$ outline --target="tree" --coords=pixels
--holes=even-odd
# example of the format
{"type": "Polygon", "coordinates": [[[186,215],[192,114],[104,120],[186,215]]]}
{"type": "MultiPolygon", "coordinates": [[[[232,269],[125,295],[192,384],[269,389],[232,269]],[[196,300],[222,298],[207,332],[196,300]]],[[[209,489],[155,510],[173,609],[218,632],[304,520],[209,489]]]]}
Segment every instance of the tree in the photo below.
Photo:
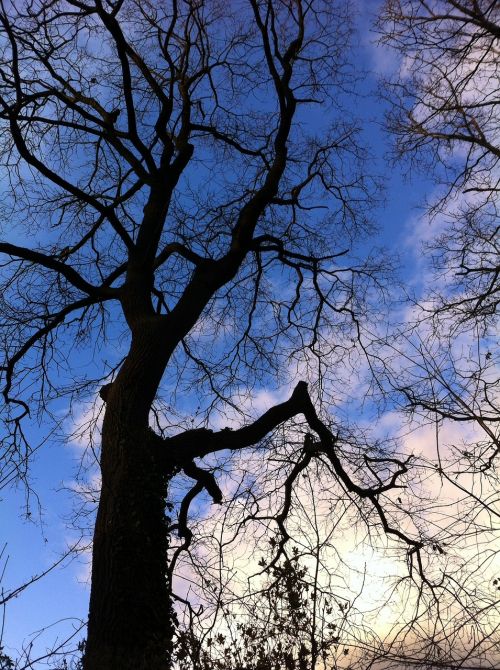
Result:
{"type": "MultiPolygon", "coordinates": [[[[435,449],[429,465],[437,470],[442,486],[464,504],[463,518],[474,519],[473,532],[480,538],[482,555],[498,559],[498,541],[495,520],[498,516],[497,494],[499,486],[498,456],[500,444],[498,324],[499,270],[500,266],[498,209],[500,140],[498,87],[499,71],[500,8],[497,2],[474,0],[387,0],[383,5],[378,24],[382,44],[392,46],[399,63],[384,85],[384,96],[388,104],[388,125],[395,138],[395,157],[433,175],[440,187],[424,210],[432,231],[423,245],[429,274],[415,300],[410,320],[405,323],[386,351],[379,372],[409,414],[435,427],[435,449]],[[461,426],[462,439],[453,434],[455,426],[461,426]]],[[[448,521],[449,542],[466,542],[467,530],[453,514],[448,521]]],[[[447,639],[459,638],[467,628],[468,621],[459,615],[447,639]]],[[[482,612],[497,617],[497,602],[484,600],[482,612]]],[[[468,580],[464,575],[456,588],[456,594],[468,580]]],[[[476,639],[488,640],[486,629],[476,639]]]]}
{"type": "Polygon", "coordinates": [[[431,212],[445,212],[448,220],[432,246],[434,266],[439,283],[434,296],[436,314],[450,315],[460,324],[480,321],[484,326],[493,323],[498,310],[500,285],[499,280],[498,211],[500,140],[498,86],[499,72],[500,10],[498,3],[490,0],[387,0],[382,9],[378,24],[382,42],[394,48],[401,59],[401,68],[387,84],[388,114],[389,128],[396,138],[396,155],[432,171],[445,187],[431,205],[431,212]],[[443,274],[451,281],[443,287],[443,274]]]}
{"type": "Polygon", "coordinates": [[[388,0],[383,7],[378,24],[382,42],[395,48],[402,59],[400,70],[386,83],[389,105],[388,121],[391,132],[396,136],[396,155],[431,170],[444,188],[430,204],[430,215],[438,229],[426,246],[433,276],[424,289],[417,321],[425,321],[427,332],[414,347],[417,357],[415,383],[405,383],[404,392],[411,406],[460,422],[476,423],[484,433],[488,447],[480,440],[478,468],[489,468],[498,454],[498,345],[496,334],[500,288],[500,259],[498,211],[500,140],[498,87],[499,71],[500,9],[497,2],[458,0],[388,0]],[[467,348],[464,336],[471,341],[467,348]],[[427,341],[430,333],[434,342],[427,341]]]}
{"type": "Polygon", "coordinates": [[[2,161],[10,179],[4,220],[9,223],[2,242],[2,328],[4,393],[7,409],[3,475],[26,477],[31,447],[23,427],[31,412],[48,419],[52,404],[67,392],[72,399],[101,385],[103,416],[100,456],[101,488],[93,541],[92,583],[84,669],[170,668],[174,619],[168,559],[169,539],[175,530],[190,545],[189,506],[204,489],[217,504],[224,499],[209,458],[216,454],[236,455],[256,444],[263,460],[273,449],[273,430],[301,414],[312,434],[302,438],[283,482],[283,505],[274,518],[280,536],[274,560],[279,561],[287,540],[286,519],[294,480],[316,459],[323,459],[344,493],[369,508],[372,521],[407,547],[411,560],[420,565],[421,541],[392,526],[380,501],[407,472],[407,463],[389,453],[372,457],[360,450],[337,449],[338,437],[317,412],[305,381],[299,381],[289,398],[237,429],[210,430],[207,421],[216,406],[236,406],[230,397],[244,385],[249,391],[272,379],[285,379],[290,360],[307,366],[318,359],[320,372],[357,346],[363,312],[385,264],[379,259],[359,264],[349,252],[355,235],[369,227],[364,212],[375,184],[360,171],[364,153],[357,141],[357,130],[342,113],[342,94],[351,76],[345,58],[350,29],[349,12],[343,2],[254,0],[248,2],[125,0],[30,0],[1,4],[0,115],[2,122],[2,161]],[[178,394],[197,381],[202,399],[198,426],[185,426],[171,412],[161,413],[155,402],[165,384],[178,394]],[[104,359],[94,379],[74,380],[72,348],[89,344],[104,359]],[[169,500],[169,491],[180,472],[192,482],[176,509],[169,500]],[[321,103],[330,120],[315,117],[323,131],[310,131],[308,115],[321,103]],[[123,358],[104,347],[106,342],[127,344],[123,358]]]}
{"type": "MultiPolygon", "coordinates": [[[[189,573],[197,597],[190,598],[191,609],[178,628],[175,654],[180,668],[239,670],[324,670],[337,667],[364,668],[377,662],[383,647],[379,631],[371,619],[365,590],[375,588],[376,577],[367,565],[378,534],[375,525],[366,524],[373,534],[371,542],[362,541],[358,548],[354,534],[349,532],[354,517],[358,531],[364,532],[364,525],[348,496],[343,496],[328,473],[327,464],[318,459],[294,482],[286,528],[292,539],[283,549],[281,560],[276,560],[276,548],[282,539],[280,533],[265,527],[267,508],[265,496],[254,489],[254,506],[241,515],[241,495],[235,497],[218,521],[199,520],[199,524],[219,547],[211,552],[208,540],[198,531],[189,553],[184,559],[192,569],[189,573]],[[246,539],[252,548],[242,553],[248,563],[245,570],[236,570],[235,563],[241,551],[241,538],[235,538],[235,522],[244,526],[247,537],[258,537],[259,525],[264,531],[265,542],[246,539]],[[202,550],[197,558],[197,548],[202,550]]],[[[284,461],[285,454],[279,447],[274,457],[284,461]]],[[[382,598],[378,598],[376,616],[380,616],[382,598]]]]}
{"type": "Polygon", "coordinates": [[[12,660],[7,655],[3,654],[3,650],[1,646],[0,649],[0,667],[4,670],[11,670],[14,668],[14,664],[12,660]]]}
{"type": "MultiPolygon", "coordinates": [[[[339,649],[339,643],[347,616],[343,605],[330,598],[331,594],[323,592],[320,586],[300,563],[299,550],[295,546],[295,553],[292,559],[275,566],[271,571],[271,578],[265,589],[259,595],[244,600],[247,611],[226,615],[224,632],[197,631],[194,627],[180,633],[176,653],[180,668],[201,670],[237,668],[241,670],[263,670],[268,667],[277,670],[313,670],[317,668],[333,667],[332,657],[339,649]],[[314,606],[309,606],[312,597],[314,606]]],[[[339,655],[348,656],[348,648],[342,645],[339,655]]]]}

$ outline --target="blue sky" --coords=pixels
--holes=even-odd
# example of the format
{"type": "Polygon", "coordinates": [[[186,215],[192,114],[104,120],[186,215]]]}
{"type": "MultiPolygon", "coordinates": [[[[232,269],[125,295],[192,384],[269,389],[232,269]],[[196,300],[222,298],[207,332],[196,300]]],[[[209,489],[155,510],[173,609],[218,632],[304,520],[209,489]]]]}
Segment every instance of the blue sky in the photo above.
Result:
{"type": "MultiPolygon", "coordinates": [[[[66,488],[74,479],[81,451],[79,447],[49,440],[32,459],[31,483],[40,500],[40,514],[35,496],[31,500],[31,519],[25,516],[25,490],[21,487],[1,490],[1,530],[0,543],[7,542],[8,563],[5,570],[3,586],[6,590],[16,586],[47,567],[58,558],[68,545],[77,539],[77,534],[68,522],[75,499],[66,488]]],[[[400,278],[413,286],[420,284],[417,244],[412,236],[412,224],[418,217],[418,208],[432,191],[432,184],[416,174],[410,179],[404,178],[400,168],[389,166],[385,155],[388,148],[388,141],[382,129],[383,111],[381,103],[370,93],[376,88],[376,72],[388,67],[386,58],[369,42],[372,37],[366,29],[370,19],[366,11],[361,20],[359,49],[355,50],[355,69],[372,71],[362,84],[364,96],[353,103],[353,110],[365,123],[364,133],[374,155],[373,170],[386,178],[386,203],[374,213],[380,228],[379,236],[366,242],[365,247],[373,244],[386,246],[401,257],[400,278]]],[[[32,586],[18,598],[9,602],[6,612],[3,642],[6,651],[15,657],[22,646],[40,627],[61,622],[36,639],[35,648],[43,653],[45,646],[54,643],[56,632],[59,640],[77,624],[77,619],[85,619],[88,599],[87,568],[86,560],[77,558],[32,586]]],[[[53,411],[63,413],[67,409],[62,401],[53,411]]],[[[91,375],[90,353],[84,366],[91,375]]],[[[374,2],[366,4],[371,8],[375,6],[374,2]]]]}

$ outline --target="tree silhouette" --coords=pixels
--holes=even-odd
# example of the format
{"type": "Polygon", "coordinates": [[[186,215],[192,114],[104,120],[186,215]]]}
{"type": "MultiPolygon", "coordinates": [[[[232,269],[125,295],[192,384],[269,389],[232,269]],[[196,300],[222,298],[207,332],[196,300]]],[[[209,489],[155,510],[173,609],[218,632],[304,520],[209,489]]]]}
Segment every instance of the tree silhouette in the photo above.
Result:
{"type": "MultiPolygon", "coordinates": [[[[383,3],[378,25],[382,44],[393,47],[398,65],[385,82],[384,95],[389,105],[388,124],[395,138],[395,156],[413,168],[423,169],[435,179],[436,188],[424,212],[429,225],[422,248],[428,273],[408,319],[392,342],[379,350],[379,379],[385,378],[391,391],[395,390],[408,414],[434,427],[435,439],[431,466],[437,471],[443,489],[463,506],[463,516],[481,539],[479,555],[497,561],[497,540],[494,520],[497,516],[499,434],[498,309],[500,260],[498,210],[500,141],[498,84],[499,75],[500,6],[488,0],[388,0],[383,3]]],[[[487,647],[485,662],[496,663],[489,640],[495,638],[498,604],[484,594],[471,599],[469,607],[448,612],[448,633],[441,634],[435,664],[443,663],[443,646],[451,650],[470,624],[464,612],[470,608],[477,620],[492,618],[476,635],[476,648],[487,647]]],[[[446,524],[449,544],[463,543],[465,557],[468,530],[456,512],[446,524]]],[[[472,572],[468,567],[452,589],[458,595],[472,572]]],[[[494,578],[487,587],[496,587],[494,578]]]]}
{"type": "Polygon", "coordinates": [[[499,287],[498,209],[500,144],[498,85],[499,71],[500,10],[497,3],[489,0],[386,0],[379,21],[382,43],[392,46],[404,62],[402,68],[387,83],[387,98],[390,105],[388,117],[389,126],[396,138],[396,155],[431,172],[444,187],[432,204],[431,213],[444,212],[446,224],[432,243],[433,260],[437,278],[448,277],[447,290],[434,290],[433,295],[436,312],[452,318],[460,324],[474,322],[487,325],[493,321],[498,309],[499,287]]]}
{"type": "Polygon", "coordinates": [[[482,435],[475,448],[468,449],[478,471],[490,470],[500,450],[498,427],[498,310],[500,290],[500,259],[498,211],[500,140],[498,85],[499,78],[500,8],[496,2],[449,0],[387,0],[378,19],[382,42],[395,48],[402,59],[402,66],[386,84],[389,104],[388,125],[396,139],[396,152],[399,157],[432,172],[442,189],[430,204],[429,215],[437,230],[425,247],[433,278],[425,286],[416,320],[425,324],[426,333],[419,335],[410,355],[413,373],[402,380],[401,388],[410,406],[432,415],[457,422],[476,424],[482,435]]]}
{"type": "MultiPolygon", "coordinates": [[[[2,366],[6,437],[2,441],[1,480],[28,479],[33,446],[29,438],[30,417],[49,425],[62,398],[69,402],[94,396],[103,421],[99,439],[100,492],[94,531],[90,607],[83,666],[87,670],[171,668],[175,633],[175,572],[197,540],[196,505],[223,504],[229,518],[238,504],[241,514],[227,526],[240,537],[250,525],[259,526],[270,547],[264,568],[269,578],[267,615],[291,619],[301,630],[292,657],[277,646],[270,650],[281,664],[326,663],[337,634],[316,635],[321,614],[327,626],[331,602],[313,586],[314,608],[306,609],[306,574],[288,551],[301,482],[311,471],[347,517],[354,510],[368,540],[380,533],[401,546],[409,568],[406,578],[419,586],[417,615],[403,632],[408,645],[425,615],[429,621],[451,579],[426,575],[426,569],[447,553],[419,519],[428,501],[408,505],[398,496],[401,485],[416,492],[430,465],[409,473],[411,458],[386,442],[383,447],[329,416],[325,405],[343,392],[340,368],[368,352],[363,327],[372,303],[380,310],[388,264],[380,253],[356,260],[355,241],[371,231],[369,214],[379,191],[364,166],[366,152],[350,107],[343,105],[354,76],[348,53],[352,9],[342,0],[170,0],[28,0],[0,4],[0,86],[1,160],[6,179],[0,252],[2,366]],[[251,403],[264,388],[290,388],[267,411],[254,412],[251,403]],[[93,364],[79,376],[79,354],[92,351],[93,364]]],[[[472,148],[467,164],[450,182],[479,190],[476,150],[493,179],[496,159],[489,131],[489,98],[472,113],[463,100],[445,113],[455,127],[444,137],[422,117],[392,117],[410,152],[433,142],[454,142],[453,132],[464,122],[472,148]]],[[[479,272],[472,272],[473,295],[440,306],[463,319],[494,313],[496,276],[480,251],[479,272]]],[[[483,216],[490,222],[496,185],[491,181],[484,205],[472,211],[482,235],[470,237],[472,245],[492,242],[483,216]]],[[[472,24],[485,40],[497,10],[474,3],[472,24]],[[478,17],[490,20],[482,29],[478,17]]],[[[268,648],[264,633],[240,628],[242,642],[258,633],[258,658],[244,658],[245,663],[262,663],[268,648]]],[[[424,402],[415,384],[399,388],[415,406],[424,402]]],[[[206,555],[195,566],[201,583],[212,574],[206,555]]],[[[407,17],[397,3],[387,3],[393,22],[407,17]]],[[[460,63],[475,56],[476,38],[460,63]]],[[[420,57],[430,69],[425,49],[418,43],[420,57]]],[[[222,662],[219,649],[206,663],[222,662]]],[[[438,404],[443,415],[449,410],[442,396],[438,404]]],[[[471,592],[458,592],[465,604],[471,592]]]]}
{"type": "Polygon", "coordinates": [[[208,458],[215,454],[237,454],[260,443],[263,462],[272,450],[272,431],[300,414],[316,437],[305,439],[283,484],[283,506],[274,519],[282,537],[275,550],[277,561],[287,540],[286,519],[295,478],[317,458],[325,458],[343,490],[368,504],[386,532],[408,544],[408,550],[418,559],[421,544],[390,525],[379,498],[408,470],[405,461],[389,456],[373,460],[365,477],[356,477],[335,447],[339,439],[318,415],[305,381],[299,381],[288,399],[234,430],[210,430],[205,421],[217,406],[228,406],[235,391],[286,378],[289,361],[320,360],[325,366],[356,347],[365,302],[385,265],[379,258],[358,264],[349,253],[353,238],[369,226],[364,212],[376,184],[361,172],[363,154],[355,127],[342,111],[342,95],[351,78],[345,52],[350,32],[349,10],[342,2],[253,0],[247,2],[126,0],[31,0],[1,5],[0,108],[3,165],[8,177],[1,256],[3,373],[8,437],[3,443],[3,478],[27,477],[31,448],[24,426],[30,414],[48,421],[52,402],[67,394],[74,399],[95,388],[97,381],[75,376],[75,348],[91,345],[100,359],[100,396],[104,404],[100,456],[101,488],[93,541],[92,584],[84,669],[169,668],[173,635],[172,586],[169,578],[169,537],[175,531],[190,545],[189,506],[203,490],[218,504],[224,499],[208,458]],[[162,382],[180,394],[197,382],[206,417],[194,428],[154,413],[162,382]],[[170,484],[182,472],[192,483],[177,509],[168,500],[170,484]],[[308,131],[308,117],[319,104],[328,113],[317,120],[321,130],[308,131]],[[109,343],[128,350],[106,365],[109,343]]]}

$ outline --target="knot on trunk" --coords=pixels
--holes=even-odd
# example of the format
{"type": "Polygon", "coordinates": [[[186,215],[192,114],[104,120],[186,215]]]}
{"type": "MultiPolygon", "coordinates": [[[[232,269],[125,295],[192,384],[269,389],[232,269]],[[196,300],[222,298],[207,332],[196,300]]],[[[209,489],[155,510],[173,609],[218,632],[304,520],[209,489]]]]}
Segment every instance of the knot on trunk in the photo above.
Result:
{"type": "Polygon", "coordinates": [[[99,395],[104,402],[107,402],[112,385],[112,383],[108,383],[101,387],[100,392],[99,390],[99,395]]]}

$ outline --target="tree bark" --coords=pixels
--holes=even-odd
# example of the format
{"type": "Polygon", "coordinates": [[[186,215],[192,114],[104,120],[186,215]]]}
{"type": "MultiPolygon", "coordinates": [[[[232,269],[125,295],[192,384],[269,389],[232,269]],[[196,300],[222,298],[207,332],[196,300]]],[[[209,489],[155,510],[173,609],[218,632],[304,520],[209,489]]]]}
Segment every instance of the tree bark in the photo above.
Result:
{"type": "MultiPolygon", "coordinates": [[[[147,426],[151,405],[175,344],[177,333],[170,322],[142,315],[131,323],[133,336],[129,353],[113,383],[101,391],[106,404],[102,435],[101,468],[101,494],[94,534],[92,575],[87,644],[84,659],[84,670],[169,670],[171,666],[174,621],[170,589],[167,581],[168,519],[166,515],[166,499],[169,482],[181,467],[220,503],[221,494],[213,477],[193,464],[193,459],[225,449],[238,450],[256,443],[282,422],[301,412],[319,435],[325,429],[317,417],[304,382],[300,382],[288,400],[272,408],[251,424],[234,431],[198,429],[185,432],[163,441],[147,426]]],[[[325,445],[333,436],[327,431],[325,445]]]]}
{"type": "Polygon", "coordinates": [[[168,520],[165,513],[168,484],[175,472],[175,464],[170,466],[164,453],[160,461],[153,433],[148,427],[148,412],[157,387],[158,371],[158,350],[162,344],[159,334],[152,329],[144,327],[137,337],[133,338],[130,352],[117,378],[106,394],[106,409],[103,426],[101,462],[102,488],[94,534],[92,574],[88,632],[84,661],[84,670],[168,670],[171,665],[173,627],[172,606],[167,580],[168,520]]]}
{"type": "Polygon", "coordinates": [[[166,582],[168,537],[165,501],[170,474],[160,471],[144,434],[133,430],[132,426],[121,425],[102,445],[109,452],[121,452],[120,463],[110,477],[108,472],[102,489],[94,536],[91,598],[90,602],[88,634],[84,670],[140,670],[144,669],[169,670],[173,629],[171,602],[166,582]]]}

